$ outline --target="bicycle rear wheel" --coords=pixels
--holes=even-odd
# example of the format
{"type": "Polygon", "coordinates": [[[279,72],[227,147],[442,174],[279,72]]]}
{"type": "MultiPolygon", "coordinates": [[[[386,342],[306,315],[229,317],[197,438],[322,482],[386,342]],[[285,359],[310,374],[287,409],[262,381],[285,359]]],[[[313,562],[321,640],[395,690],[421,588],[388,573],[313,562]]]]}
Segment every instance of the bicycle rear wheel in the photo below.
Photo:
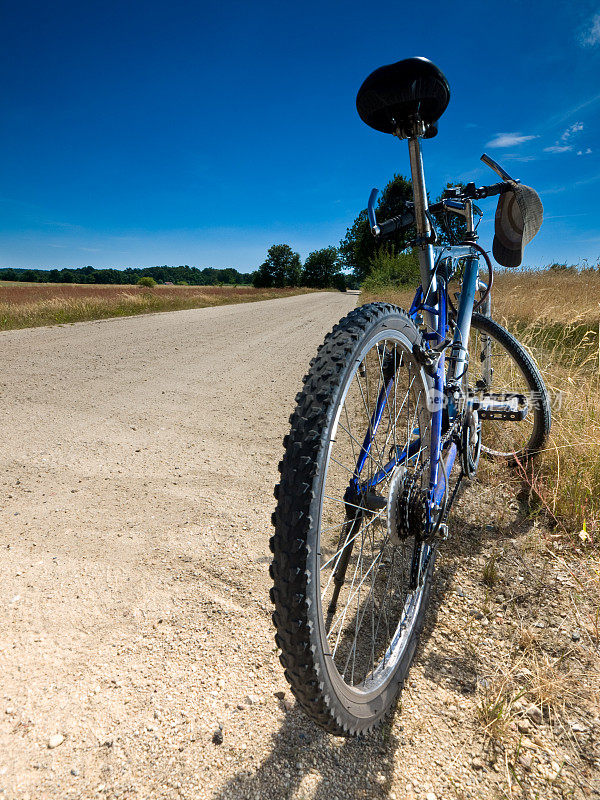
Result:
{"type": "Polygon", "coordinates": [[[532,357],[511,333],[492,319],[475,312],[472,318],[469,351],[468,383],[471,390],[480,396],[525,397],[527,412],[523,420],[507,420],[482,419],[481,426],[482,452],[493,458],[523,463],[543,449],[550,431],[551,415],[548,394],[542,377],[532,357]]]}
{"type": "Polygon", "coordinates": [[[281,481],[275,492],[278,502],[273,518],[276,533],[271,539],[274,618],[285,676],[301,706],[316,723],[336,735],[353,735],[365,732],[381,721],[390,709],[413,658],[426,608],[436,549],[422,542],[417,532],[422,494],[428,480],[431,416],[428,407],[429,380],[412,353],[421,336],[407,314],[394,306],[379,303],[358,307],[330,332],[311,366],[291,420],[291,433],[284,439],[285,455],[280,465],[281,481]],[[414,498],[408,514],[407,496],[414,498]]]}

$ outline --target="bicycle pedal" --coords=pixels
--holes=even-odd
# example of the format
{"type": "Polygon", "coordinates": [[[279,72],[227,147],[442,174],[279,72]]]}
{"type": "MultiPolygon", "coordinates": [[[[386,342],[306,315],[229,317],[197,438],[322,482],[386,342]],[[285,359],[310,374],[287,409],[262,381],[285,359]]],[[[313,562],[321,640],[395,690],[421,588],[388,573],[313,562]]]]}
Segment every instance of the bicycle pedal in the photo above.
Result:
{"type": "Polygon", "coordinates": [[[439,527],[436,537],[437,538],[445,542],[449,537],[449,527],[447,523],[442,523],[439,527]]]}

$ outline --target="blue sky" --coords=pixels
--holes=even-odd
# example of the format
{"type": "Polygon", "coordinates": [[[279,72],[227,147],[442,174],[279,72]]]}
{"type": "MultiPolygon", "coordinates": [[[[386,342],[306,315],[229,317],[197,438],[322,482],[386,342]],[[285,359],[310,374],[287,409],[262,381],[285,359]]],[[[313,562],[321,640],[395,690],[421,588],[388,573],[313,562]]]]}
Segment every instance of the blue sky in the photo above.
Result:
{"type": "MultiPolygon", "coordinates": [[[[312,249],[337,244],[375,186],[382,188],[395,171],[408,173],[407,145],[363,125],[355,111],[355,96],[362,79],[377,66],[421,54],[437,63],[450,81],[452,96],[437,137],[423,144],[428,186],[432,198],[451,179],[493,182],[495,177],[478,159],[484,149],[542,195],[546,223],[526,251],[525,262],[533,266],[600,258],[600,1],[556,2],[397,2],[205,2],[114,0],[45,3],[13,0],[2,5],[0,24],[2,74],[0,148],[0,266],[21,267],[195,265],[255,269],[272,243],[287,242],[305,257],[312,249]]],[[[493,199],[483,204],[482,240],[490,242],[495,205],[493,199]]]]}

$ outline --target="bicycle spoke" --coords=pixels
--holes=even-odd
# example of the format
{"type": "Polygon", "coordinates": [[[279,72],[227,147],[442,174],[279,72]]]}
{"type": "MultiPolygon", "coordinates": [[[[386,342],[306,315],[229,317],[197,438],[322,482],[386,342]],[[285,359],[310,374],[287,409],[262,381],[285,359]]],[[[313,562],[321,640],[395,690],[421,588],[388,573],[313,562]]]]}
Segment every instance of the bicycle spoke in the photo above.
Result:
{"type": "Polygon", "coordinates": [[[319,565],[321,608],[328,609],[325,630],[330,655],[343,680],[350,686],[359,686],[384,672],[389,662],[391,642],[403,648],[410,632],[409,618],[413,592],[409,588],[411,553],[405,542],[393,547],[388,534],[388,492],[399,463],[413,475],[428,476],[430,420],[426,405],[426,389],[421,368],[414,365],[412,354],[398,346],[398,342],[387,336],[355,361],[341,409],[336,418],[337,433],[329,443],[327,482],[322,493],[323,506],[319,565]],[[358,494],[348,502],[345,498],[359,476],[366,495],[358,494]],[[383,505],[374,505],[366,496],[377,498],[383,505]],[[411,454],[398,461],[401,453],[411,454]]]}

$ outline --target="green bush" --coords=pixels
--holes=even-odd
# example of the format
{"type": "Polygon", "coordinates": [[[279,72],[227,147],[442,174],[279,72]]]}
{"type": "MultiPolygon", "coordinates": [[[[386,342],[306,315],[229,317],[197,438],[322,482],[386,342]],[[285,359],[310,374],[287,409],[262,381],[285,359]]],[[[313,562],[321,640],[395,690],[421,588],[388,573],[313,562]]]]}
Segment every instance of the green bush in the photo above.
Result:
{"type": "Polygon", "coordinates": [[[137,285],[141,287],[154,288],[157,284],[156,280],[150,276],[141,276],[137,282],[137,285]]]}
{"type": "Polygon", "coordinates": [[[362,283],[362,289],[366,291],[376,291],[386,286],[401,287],[416,287],[420,282],[420,275],[418,258],[416,250],[396,254],[392,248],[381,247],[370,260],[370,273],[362,283]]]}

